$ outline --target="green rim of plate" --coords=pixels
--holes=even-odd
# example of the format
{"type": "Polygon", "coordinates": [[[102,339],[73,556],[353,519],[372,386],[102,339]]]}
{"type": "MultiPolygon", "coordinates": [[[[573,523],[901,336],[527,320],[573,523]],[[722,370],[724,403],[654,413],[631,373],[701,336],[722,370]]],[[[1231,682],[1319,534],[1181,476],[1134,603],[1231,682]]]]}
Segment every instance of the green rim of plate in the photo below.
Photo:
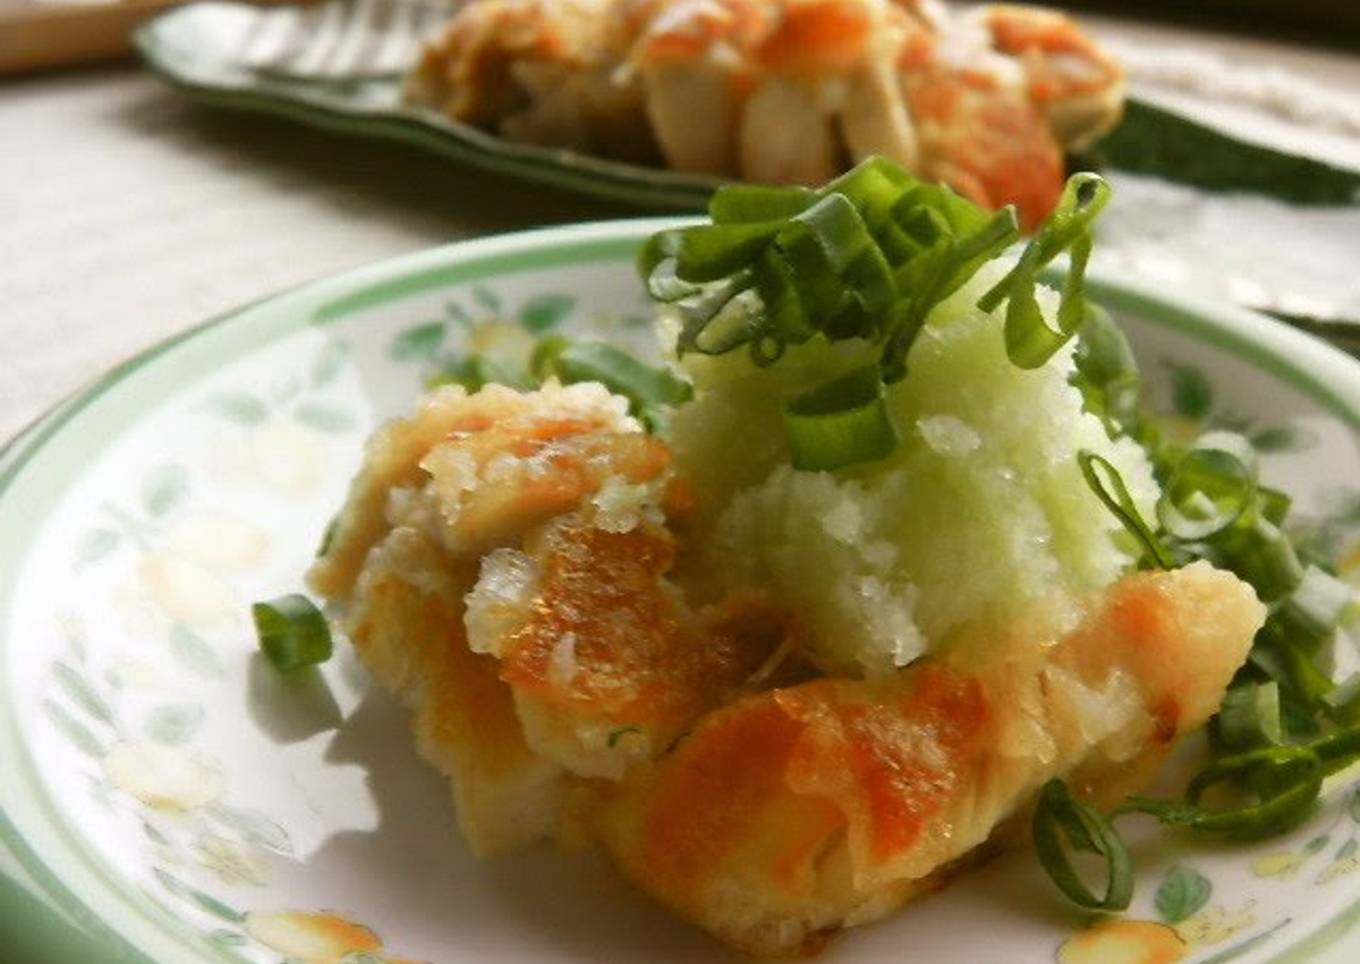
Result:
{"type": "MultiPolygon", "coordinates": [[[[613,262],[629,265],[640,240],[676,221],[656,218],[569,226],[495,237],[432,249],[316,281],[220,315],[135,356],[63,401],[0,451],[0,514],[21,495],[28,504],[16,524],[0,531],[0,554],[7,572],[19,572],[45,518],[67,489],[59,482],[41,485],[52,468],[86,463],[136,421],[138,414],[227,360],[241,357],[308,327],[320,326],[448,285],[570,265],[613,262]],[[35,482],[31,493],[15,489],[35,482]]],[[[0,929],[28,935],[28,959],[61,961],[94,960],[133,964],[184,959],[241,961],[240,957],[210,944],[139,892],[102,857],[84,844],[51,800],[24,741],[14,706],[0,700],[0,759],[13,762],[24,776],[0,782],[0,840],[42,892],[34,896],[18,885],[0,890],[0,929]]],[[[1360,433],[1360,363],[1315,339],[1253,313],[1192,296],[1172,296],[1095,271],[1089,281],[1097,299],[1108,306],[1214,346],[1302,392],[1360,433]]],[[[1309,934],[1297,936],[1272,960],[1324,964],[1351,959],[1358,947],[1353,939],[1360,914],[1360,898],[1309,934]]],[[[0,584],[0,615],[8,615],[13,582],[0,584]]],[[[7,692],[8,659],[0,639],[0,693],[7,692]]]]}

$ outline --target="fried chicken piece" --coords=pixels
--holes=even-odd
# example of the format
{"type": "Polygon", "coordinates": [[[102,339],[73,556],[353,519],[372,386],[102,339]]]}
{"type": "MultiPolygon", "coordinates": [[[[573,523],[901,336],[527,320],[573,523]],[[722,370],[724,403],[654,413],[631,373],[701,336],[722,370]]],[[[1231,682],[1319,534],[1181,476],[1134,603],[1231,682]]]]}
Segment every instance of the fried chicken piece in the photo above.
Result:
{"type": "Polygon", "coordinates": [[[767,8],[761,0],[621,0],[615,4],[614,31],[625,54],[624,77],[635,73],[645,93],[647,117],[668,166],[678,170],[726,176],[737,168],[737,146],[743,106],[755,77],[744,53],[766,30],[767,8]]]}
{"type": "Polygon", "coordinates": [[[1081,628],[1054,645],[1028,639],[981,639],[957,644],[883,681],[823,679],[751,696],[712,713],[671,754],[607,791],[594,825],[627,874],[661,901],[733,946],[761,956],[807,952],[836,929],[880,918],[932,883],[933,876],[987,840],[998,826],[1024,812],[1045,780],[1063,775],[1086,797],[1106,804],[1146,782],[1173,744],[1214,712],[1265,614],[1249,586],[1200,562],[1179,571],[1131,576],[1112,587],[1081,628]]]}
{"type": "Polygon", "coordinates": [[[368,669],[411,708],[420,751],[451,779],[462,831],[479,854],[515,849],[560,832],[568,775],[618,778],[629,763],[661,754],[705,712],[736,694],[794,630],[788,614],[747,593],[693,614],[667,576],[675,553],[665,514],[684,510],[683,491],[668,474],[669,452],[626,414],[627,402],[597,385],[549,386],[527,395],[493,385],[469,397],[461,388],[439,389],[411,416],[376,432],[329,544],[309,575],[313,589],[347,605],[345,628],[368,669]]]}
{"type": "Polygon", "coordinates": [[[754,594],[741,594],[696,614],[689,611],[679,590],[666,577],[674,558],[674,540],[662,524],[646,521],[625,530],[588,513],[570,515],[527,536],[524,553],[506,549],[484,560],[480,581],[470,596],[467,622],[472,650],[498,656],[501,677],[510,687],[530,747],[580,776],[619,779],[630,763],[660,755],[707,711],[731,699],[793,631],[790,615],[754,594]]]}
{"type": "MultiPolygon", "coordinates": [[[[734,113],[738,146],[735,171],[745,181],[816,184],[876,153],[893,159],[929,180],[941,180],[982,206],[993,209],[1015,203],[1023,226],[1032,230],[1047,216],[1060,196],[1065,172],[1064,151],[1088,145],[1117,122],[1124,92],[1119,67],[1066,18],[1028,7],[986,8],[973,19],[951,20],[935,5],[897,0],[783,0],[765,5],[760,28],[710,42],[725,46],[690,52],[686,63],[725,70],[743,83],[728,82],[724,116],[734,113]]],[[[664,144],[713,134],[677,105],[664,144]]],[[[644,84],[649,105],[671,95],[653,83],[644,84]]],[[[664,21],[674,30],[694,30],[677,12],[664,21]]]]}
{"type": "Polygon", "coordinates": [[[1071,18],[1057,11],[1032,6],[1001,4],[976,10],[970,15],[985,26],[996,49],[1019,60],[1025,72],[1030,99],[1043,110],[1058,142],[1068,151],[1082,151],[1115,127],[1121,117],[1127,83],[1120,63],[1085,34],[1071,18]]]}
{"type": "Polygon", "coordinates": [[[493,384],[470,396],[459,386],[442,387],[423,398],[414,414],[381,427],[367,442],[363,461],[326,547],[308,575],[313,589],[328,597],[343,598],[352,590],[367,553],[399,523],[427,531],[452,554],[473,558],[574,507],[597,492],[612,477],[628,485],[662,481],[669,469],[669,451],[626,414],[628,403],[595,383],[562,387],[553,382],[528,395],[493,384]]]}
{"type": "Polygon", "coordinates": [[[656,160],[656,149],[643,114],[642,90],[613,76],[617,56],[608,52],[609,35],[603,0],[480,0],[466,5],[422,51],[420,59],[405,80],[403,95],[410,102],[431,107],[456,120],[496,129],[513,140],[564,147],[646,163],[656,160]]]}
{"type": "Polygon", "coordinates": [[[567,787],[563,767],[528,749],[509,688],[499,679],[497,660],[470,651],[463,630],[464,597],[476,576],[475,562],[454,560],[435,543],[411,528],[397,528],[388,534],[370,559],[352,597],[345,629],[363,663],[385,689],[397,696],[410,710],[418,751],[439,771],[449,777],[459,828],[474,853],[483,857],[522,849],[538,841],[558,834],[567,787]]]}
{"type": "Polygon", "coordinates": [[[918,170],[926,179],[942,181],[985,209],[996,209],[1008,203],[1016,205],[1022,228],[1034,230],[1055,206],[1064,185],[1064,161],[1062,152],[1040,110],[1027,99],[1020,84],[1009,82],[1004,74],[956,70],[936,60],[918,70],[901,73],[902,90],[916,122],[922,152],[918,170]]]}
{"type": "Polygon", "coordinates": [[[1062,14],[1020,5],[987,6],[955,18],[932,0],[472,0],[426,50],[407,83],[406,96],[461,120],[493,128],[511,138],[638,160],[657,150],[670,168],[765,183],[820,183],[870,155],[885,155],[929,179],[942,180],[988,208],[1015,203],[1027,228],[1046,217],[1062,190],[1064,151],[1084,149],[1114,126],[1121,113],[1126,84],[1119,64],[1062,14]]]}

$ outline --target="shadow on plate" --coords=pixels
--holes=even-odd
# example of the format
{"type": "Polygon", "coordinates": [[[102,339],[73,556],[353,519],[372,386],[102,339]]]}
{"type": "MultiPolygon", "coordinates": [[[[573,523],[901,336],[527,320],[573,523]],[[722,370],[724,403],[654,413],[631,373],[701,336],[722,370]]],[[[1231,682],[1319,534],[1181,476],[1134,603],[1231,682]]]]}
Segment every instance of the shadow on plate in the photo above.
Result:
{"type": "Polygon", "coordinates": [[[390,951],[444,964],[461,961],[526,960],[640,962],[701,962],[732,957],[698,931],[669,915],[628,884],[601,855],[561,853],[549,849],[479,861],[470,854],[458,831],[446,781],[416,754],[406,711],[389,695],[373,687],[335,732],[324,757],[329,765],[361,767],[378,816],[374,830],[344,830],[328,838],[293,871],[311,883],[324,879],[337,902],[334,907],[377,929],[390,951]]]}

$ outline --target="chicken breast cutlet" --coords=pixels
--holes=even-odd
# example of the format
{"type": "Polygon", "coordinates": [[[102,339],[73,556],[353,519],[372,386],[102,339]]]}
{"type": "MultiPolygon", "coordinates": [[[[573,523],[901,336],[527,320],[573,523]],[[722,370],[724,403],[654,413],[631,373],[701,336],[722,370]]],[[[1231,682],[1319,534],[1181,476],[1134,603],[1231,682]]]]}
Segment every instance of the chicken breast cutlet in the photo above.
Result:
{"type": "Polygon", "coordinates": [[[1178,738],[1202,725],[1215,710],[1265,614],[1251,589],[1231,575],[1198,563],[1175,572],[1129,576],[1109,589],[1080,628],[1055,644],[1029,638],[974,640],[922,660],[883,681],[822,679],[745,698],[711,714],[668,756],[606,791],[593,825],[627,874],[661,901],[732,945],[757,955],[790,955],[814,950],[832,931],[882,917],[932,884],[938,874],[988,839],[997,828],[1024,811],[1046,780],[1063,775],[1087,798],[1108,804],[1146,783],[1178,738]]]}
{"type": "Polygon", "coordinates": [[[629,763],[661,753],[705,712],[734,696],[793,629],[788,614],[751,593],[736,593],[719,604],[692,610],[667,576],[675,551],[665,516],[684,512],[685,495],[669,471],[669,450],[627,415],[627,402],[595,384],[552,386],[527,394],[492,385],[471,396],[456,387],[436,391],[411,415],[376,433],[325,551],[309,573],[313,589],[347,605],[346,630],[369,670],[412,709],[420,749],[452,782],[460,823],[474,850],[482,854],[514,849],[559,833],[568,778],[621,777],[629,763]]]}

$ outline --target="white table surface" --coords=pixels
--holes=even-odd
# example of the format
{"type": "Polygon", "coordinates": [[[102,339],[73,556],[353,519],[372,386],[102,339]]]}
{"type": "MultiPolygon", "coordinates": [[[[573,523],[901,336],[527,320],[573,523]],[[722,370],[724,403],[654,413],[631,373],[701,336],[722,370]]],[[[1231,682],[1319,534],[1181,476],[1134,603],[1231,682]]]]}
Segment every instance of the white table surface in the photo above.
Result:
{"type": "MultiPolygon", "coordinates": [[[[348,139],[275,120],[196,108],[132,64],[0,82],[0,442],[72,391],[122,360],[178,330],[279,289],[366,262],[469,236],[547,224],[635,213],[492,176],[399,146],[348,139]]],[[[1360,97],[1360,56],[1348,53],[1087,17],[1104,36],[1148,50],[1163,44],[1223,54],[1234,66],[1278,67],[1360,97]]],[[[1311,152],[1360,168],[1360,138],[1325,135],[1315,137],[1311,152]]],[[[1276,134],[1267,122],[1258,133],[1265,140],[1276,134]]]]}

